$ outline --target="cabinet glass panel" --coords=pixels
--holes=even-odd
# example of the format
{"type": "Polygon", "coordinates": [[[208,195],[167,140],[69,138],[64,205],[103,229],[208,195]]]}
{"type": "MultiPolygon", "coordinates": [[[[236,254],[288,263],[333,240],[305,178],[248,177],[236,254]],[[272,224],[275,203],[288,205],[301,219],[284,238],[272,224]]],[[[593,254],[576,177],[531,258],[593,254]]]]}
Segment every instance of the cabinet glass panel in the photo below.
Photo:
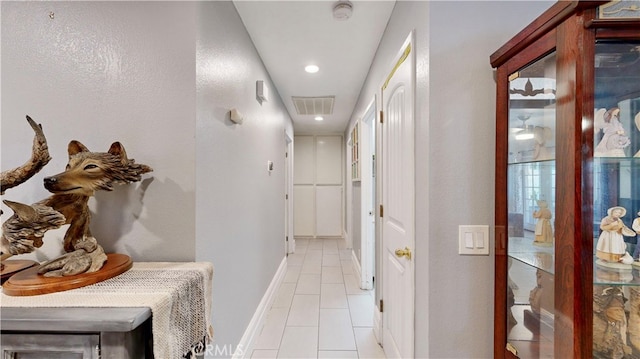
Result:
{"type": "Polygon", "coordinates": [[[640,356],[640,264],[639,260],[640,248],[637,244],[640,232],[640,41],[599,41],[595,46],[594,117],[594,153],[592,170],[593,188],[594,283],[593,294],[593,358],[628,358],[640,356]]]}
{"type": "Polygon", "coordinates": [[[554,222],[556,190],[555,134],[556,124],[555,98],[556,82],[555,53],[551,53],[509,76],[509,160],[507,173],[508,179],[508,280],[508,343],[516,350],[520,358],[535,358],[554,357],[554,222]]]}

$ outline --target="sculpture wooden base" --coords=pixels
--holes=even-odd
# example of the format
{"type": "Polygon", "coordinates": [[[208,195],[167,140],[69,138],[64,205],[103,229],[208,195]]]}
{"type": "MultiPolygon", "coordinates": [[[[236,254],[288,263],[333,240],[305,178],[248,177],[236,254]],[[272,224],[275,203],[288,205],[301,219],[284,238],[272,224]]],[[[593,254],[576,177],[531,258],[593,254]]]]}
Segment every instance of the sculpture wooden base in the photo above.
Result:
{"type": "Polygon", "coordinates": [[[1,283],[4,283],[8,278],[17,273],[28,268],[38,265],[39,263],[35,261],[29,260],[6,260],[2,262],[2,267],[0,272],[1,276],[1,283]]]}
{"type": "Polygon", "coordinates": [[[108,258],[104,265],[99,271],[91,273],[85,273],[73,276],[65,277],[45,277],[37,273],[39,266],[34,267],[23,271],[12,276],[3,284],[2,290],[4,294],[15,296],[27,296],[45,294],[59,292],[82,287],[100,282],[116,276],[125,272],[131,268],[133,263],[130,257],[123,254],[114,253],[112,254],[106,254],[108,258]]]}

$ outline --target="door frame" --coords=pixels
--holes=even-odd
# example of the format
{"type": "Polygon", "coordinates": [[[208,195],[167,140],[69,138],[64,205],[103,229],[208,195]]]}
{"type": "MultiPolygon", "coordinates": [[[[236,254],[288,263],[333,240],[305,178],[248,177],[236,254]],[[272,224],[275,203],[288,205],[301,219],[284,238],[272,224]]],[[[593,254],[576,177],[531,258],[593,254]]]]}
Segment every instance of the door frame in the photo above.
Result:
{"type": "Polygon", "coordinates": [[[285,141],[285,156],[284,160],[285,164],[285,255],[295,252],[295,240],[293,227],[294,223],[293,218],[294,211],[293,210],[293,205],[294,201],[293,196],[294,191],[293,190],[293,158],[294,154],[293,145],[293,137],[285,129],[284,133],[285,141]]]}
{"type": "Polygon", "coordinates": [[[375,207],[377,200],[375,185],[374,172],[375,167],[373,161],[375,157],[376,140],[373,136],[376,134],[375,127],[376,129],[377,95],[373,99],[369,104],[360,122],[360,157],[361,199],[360,208],[361,244],[360,258],[361,276],[361,289],[370,290],[374,288],[375,262],[375,232],[376,222],[375,207]]]}

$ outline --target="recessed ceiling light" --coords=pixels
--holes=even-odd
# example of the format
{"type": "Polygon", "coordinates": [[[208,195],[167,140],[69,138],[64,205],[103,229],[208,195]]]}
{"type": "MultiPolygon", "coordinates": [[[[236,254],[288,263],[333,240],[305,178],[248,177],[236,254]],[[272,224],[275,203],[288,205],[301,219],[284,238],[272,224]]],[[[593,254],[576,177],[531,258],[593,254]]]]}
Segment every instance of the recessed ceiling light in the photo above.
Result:
{"type": "Polygon", "coordinates": [[[309,65],[305,67],[305,71],[309,73],[315,73],[319,71],[319,67],[315,65],[309,65]]]}
{"type": "Polygon", "coordinates": [[[316,116],[314,119],[317,121],[323,121],[323,117],[321,116],[316,116]]]}

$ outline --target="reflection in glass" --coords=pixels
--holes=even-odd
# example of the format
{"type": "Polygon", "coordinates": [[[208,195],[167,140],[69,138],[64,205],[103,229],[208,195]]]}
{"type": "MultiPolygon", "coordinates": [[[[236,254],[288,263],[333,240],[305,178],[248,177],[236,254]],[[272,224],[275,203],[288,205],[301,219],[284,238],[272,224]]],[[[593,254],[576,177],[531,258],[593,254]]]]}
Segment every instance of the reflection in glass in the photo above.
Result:
{"type": "Polygon", "coordinates": [[[640,41],[598,41],[595,51],[593,165],[588,175],[593,178],[593,235],[594,257],[593,316],[593,358],[631,357],[640,352],[640,284],[639,263],[640,248],[637,244],[639,232],[632,227],[640,211],[640,41]]]}
{"type": "Polygon", "coordinates": [[[531,358],[554,357],[554,248],[553,223],[555,216],[556,187],[555,134],[556,121],[555,104],[556,83],[555,78],[555,54],[552,53],[511,75],[509,86],[509,163],[507,171],[508,244],[509,281],[507,297],[509,303],[507,317],[509,321],[508,342],[516,348],[520,358],[531,358]]]}

